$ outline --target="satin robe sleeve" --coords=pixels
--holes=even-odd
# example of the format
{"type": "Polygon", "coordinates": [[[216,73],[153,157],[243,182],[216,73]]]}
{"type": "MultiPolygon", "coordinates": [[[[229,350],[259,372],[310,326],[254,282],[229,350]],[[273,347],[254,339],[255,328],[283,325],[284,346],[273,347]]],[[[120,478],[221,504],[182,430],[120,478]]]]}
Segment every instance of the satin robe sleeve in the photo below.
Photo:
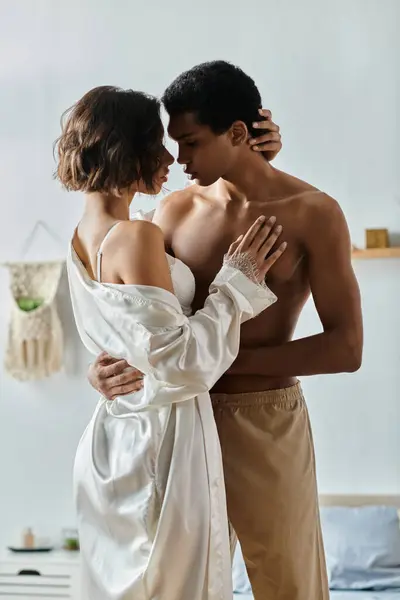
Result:
{"type": "MultiPolygon", "coordinates": [[[[256,316],[277,300],[276,296],[267,288],[254,283],[238,270],[229,266],[223,266],[210,287],[210,292],[204,307],[190,317],[184,316],[179,303],[174,295],[162,289],[149,286],[124,286],[118,289],[104,284],[97,293],[97,314],[89,310],[85,319],[76,319],[84,344],[96,355],[101,349],[114,357],[126,359],[128,363],[144,373],[144,396],[142,400],[149,404],[162,404],[187,400],[210,390],[235,359],[239,351],[240,327],[242,323],[256,316]]],[[[76,302],[79,307],[79,297],[76,302]]]]}

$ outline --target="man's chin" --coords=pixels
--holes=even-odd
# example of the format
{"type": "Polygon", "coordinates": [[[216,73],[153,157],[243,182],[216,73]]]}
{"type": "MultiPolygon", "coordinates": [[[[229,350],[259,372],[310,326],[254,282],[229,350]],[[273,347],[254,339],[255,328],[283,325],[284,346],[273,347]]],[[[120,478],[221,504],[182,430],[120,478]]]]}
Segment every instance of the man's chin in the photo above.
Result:
{"type": "Polygon", "coordinates": [[[215,183],[215,179],[210,177],[202,176],[197,174],[191,181],[192,184],[196,184],[202,187],[206,187],[211,185],[215,183]]]}

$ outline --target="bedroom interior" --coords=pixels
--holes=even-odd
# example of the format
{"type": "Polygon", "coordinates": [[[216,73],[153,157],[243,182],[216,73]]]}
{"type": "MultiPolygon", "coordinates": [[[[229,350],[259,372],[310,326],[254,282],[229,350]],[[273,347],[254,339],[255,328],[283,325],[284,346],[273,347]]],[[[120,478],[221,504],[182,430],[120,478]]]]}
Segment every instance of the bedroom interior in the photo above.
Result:
{"type": "MultiPolygon", "coordinates": [[[[177,74],[199,62],[221,58],[239,65],[257,81],[264,102],[281,128],[283,147],[273,165],[313,184],[338,200],[347,218],[353,242],[353,264],[362,294],[364,329],[363,367],[355,373],[304,378],[302,382],[313,426],[322,523],[332,600],[400,600],[400,395],[397,375],[400,362],[400,122],[398,115],[400,73],[399,0],[255,0],[235,6],[227,0],[207,1],[192,6],[181,0],[155,4],[129,0],[70,0],[67,4],[46,0],[2,0],[0,7],[0,111],[0,171],[2,183],[0,233],[0,446],[1,502],[0,523],[0,599],[64,598],[83,600],[79,593],[79,553],[72,493],[72,469],[76,448],[99,397],[85,379],[91,357],[80,342],[73,319],[64,264],[68,242],[82,207],[78,197],[63,193],[52,177],[55,165],[51,147],[58,135],[60,113],[91,87],[106,84],[144,90],[158,97],[177,74]],[[19,327],[35,327],[35,311],[46,297],[54,329],[52,359],[28,375],[16,367],[19,327]],[[46,552],[12,553],[23,545],[52,550],[46,552]],[[16,302],[28,319],[19,322],[12,309],[16,302]]],[[[232,567],[236,600],[253,599],[239,548],[232,567]]],[[[295,337],[310,335],[321,329],[312,300],[304,308],[295,337]]],[[[188,185],[181,166],[173,164],[168,187],[171,191],[188,185]]],[[[134,209],[152,209],[160,199],[141,196],[134,209]]],[[[176,156],[174,144],[168,141],[169,150],[176,156]]]]}
{"type": "MultiPolygon", "coordinates": [[[[326,557],[330,587],[330,600],[398,600],[400,595],[398,562],[400,547],[399,529],[400,495],[372,495],[328,494],[319,496],[326,557]]],[[[237,600],[254,600],[245,570],[240,550],[236,555],[233,565],[233,580],[236,591],[234,595],[237,600]]]]}

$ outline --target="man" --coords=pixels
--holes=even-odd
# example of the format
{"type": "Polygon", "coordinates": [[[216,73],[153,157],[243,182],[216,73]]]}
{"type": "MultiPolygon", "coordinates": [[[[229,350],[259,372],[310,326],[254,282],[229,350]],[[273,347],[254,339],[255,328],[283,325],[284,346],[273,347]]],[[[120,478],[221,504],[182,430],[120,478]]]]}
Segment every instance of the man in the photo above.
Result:
{"type": "MultiPolygon", "coordinates": [[[[203,305],[210,283],[219,269],[226,249],[259,215],[274,216],[283,227],[282,239],[289,243],[285,254],[270,272],[268,284],[278,297],[278,302],[255,320],[243,326],[240,355],[232,368],[212,389],[212,400],[222,448],[229,519],[240,541],[255,600],[329,600],[319,518],[313,444],[307,411],[297,377],[327,373],[352,372],[360,368],[362,352],[362,322],[359,290],[351,264],[349,232],[342,212],[336,201],[310,185],[274,168],[250,147],[249,140],[258,130],[261,99],[254,81],[238,68],[222,61],[200,65],[181,75],[166,90],[163,101],[170,118],[169,134],[179,145],[179,161],[195,184],[164,199],[157,209],[154,220],[163,230],[168,248],[192,269],[196,279],[195,310],[203,305]],[[322,324],[323,333],[291,341],[301,311],[311,292],[322,324]]],[[[129,372],[111,376],[126,367],[126,362],[104,367],[101,357],[92,369],[91,382],[107,397],[130,391],[137,374],[129,372]]]]}

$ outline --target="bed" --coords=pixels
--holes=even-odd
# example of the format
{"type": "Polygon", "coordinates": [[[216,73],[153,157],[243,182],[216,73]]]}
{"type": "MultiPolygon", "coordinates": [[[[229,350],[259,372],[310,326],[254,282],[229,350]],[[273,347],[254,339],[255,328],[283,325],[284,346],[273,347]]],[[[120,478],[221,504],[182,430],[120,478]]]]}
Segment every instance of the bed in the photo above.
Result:
{"type": "MultiPolygon", "coordinates": [[[[400,511],[400,496],[375,496],[369,495],[361,496],[339,495],[320,495],[320,507],[372,507],[377,506],[394,507],[400,511]]],[[[330,600],[400,600],[400,588],[381,591],[358,591],[332,590],[330,593],[330,600]]],[[[254,600],[252,595],[247,593],[234,593],[234,600],[254,600]]]]}
{"type": "Polygon", "coordinates": [[[391,591],[374,592],[366,591],[330,591],[330,600],[400,600],[400,591],[393,590],[391,591]]]}
{"type": "MultiPolygon", "coordinates": [[[[330,591],[330,600],[400,600],[400,591],[393,590],[391,591],[374,592],[366,591],[330,591]]],[[[245,594],[234,594],[234,600],[254,600],[253,595],[245,594]]]]}
{"type": "MultiPolygon", "coordinates": [[[[348,591],[330,591],[330,600],[400,600],[400,589],[399,591],[372,592],[364,591],[357,592],[355,591],[346,592],[348,591]]],[[[234,600],[254,600],[253,595],[243,594],[234,594],[234,600]]]]}

